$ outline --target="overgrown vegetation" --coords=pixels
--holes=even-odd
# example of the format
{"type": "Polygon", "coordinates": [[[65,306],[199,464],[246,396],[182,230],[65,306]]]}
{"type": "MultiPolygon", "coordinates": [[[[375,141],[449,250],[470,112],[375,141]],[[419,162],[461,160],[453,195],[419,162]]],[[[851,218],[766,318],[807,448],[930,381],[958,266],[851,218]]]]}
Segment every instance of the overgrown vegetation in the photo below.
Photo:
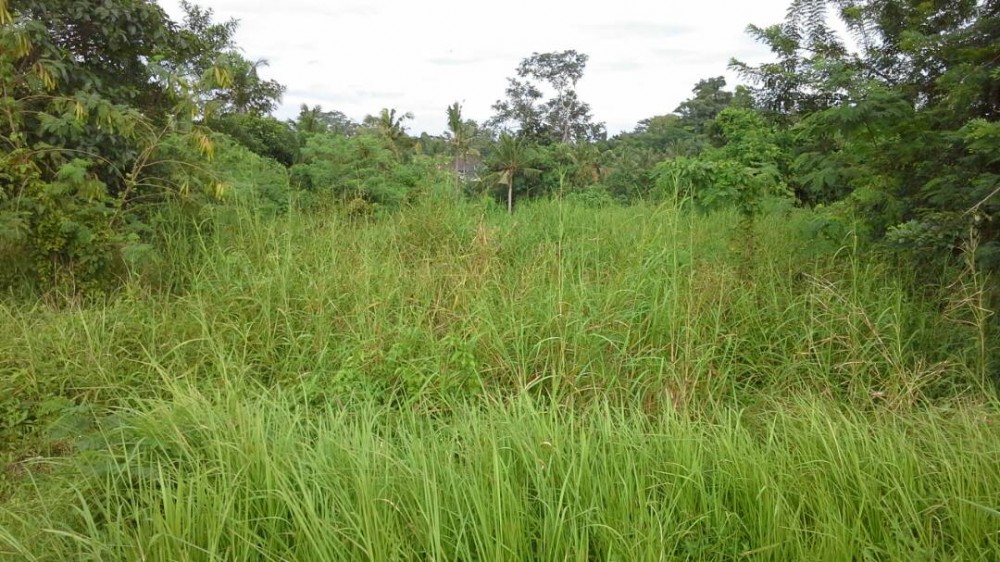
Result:
{"type": "Polygon", "coordinates": [[[752,551],[772,560],[879,552],[892,559],[912,551],[977,559],[997,547],[997,418],[985,363],[994,344],[977,318],[977,277],[960,274],[963,291],[943,291],[938,299],[915,297],[898,273],[861,255],[828,256],[823,248],[793,242],[809,222],[809,213],[759,217],[758,267],[743,272],[740,249],[717,233],[732,230],[735,212],[696,216],[668,206],[593,209],[573,203],[529,202],[511,220],[503,206],[449,203],[449,191],[436,200],[374,222],[361,223],[347,215],[263,217],[248,209],[178,245],[170,260],[186,291],[178,296],[148,294],[138,279],[111,303],[61,310],[39,305],[5,306],[0,323],[5,437],[20,447],[8,453],[7,508],[3,517],[8,553],[28,558],[171,559],[368,558],[442,556],[453,558],[647,557],[659,549],[668,557],[724,558],[752,551]]]}
{"type": "Polygon", "coordinates": [[[232,42],[235,22],[213,23],[211,12],[186,4],[184,22],[172,22],[152,0],[107,0],[99,10],[80,0],[0,0],[0,488],[0,558],[16,560],[987,560],[1000,552],[1000,369],[996,325],[999,171],[997,123],[1000,14],[991,2],[794,1],[782,25],[749,28],[779,59],[755,68],[733,61],[751,84],[728,92],[723,78],[701,80],[689,100],[610,139],[575,91],[589,59],[577,51],[532,54],[519,65],[491,120],[476,124],[453,103],[443,135],[408,134],[409,113],[385,107],[357,122],[340,112],[305,105],[291,122],[272,117],[284,87],[261,76],[267,61],[247,61],[232,42]],[[859,47],[853,52],[830,30],[830,17],[843,19],[859,47]]]}

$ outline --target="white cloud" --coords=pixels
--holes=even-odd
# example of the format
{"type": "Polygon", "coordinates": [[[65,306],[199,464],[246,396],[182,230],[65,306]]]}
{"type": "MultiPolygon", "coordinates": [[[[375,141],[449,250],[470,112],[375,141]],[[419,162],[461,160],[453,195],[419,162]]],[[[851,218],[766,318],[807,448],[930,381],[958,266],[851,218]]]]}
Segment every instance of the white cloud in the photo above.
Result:
{"type": "MultiPolygon", "coordinates": [[[[267,58],[271,64],[262,73],[288,86],[279,117],[293,117],[301,103],[322,104],[326,110],[339,110],[358,120],[387,106],[416,114],[410,130],[438,134],[445,129],[445,106],[462,100],[467,116],[481,121],[491,116],[491,105],[503,95],[506,81],[521,60],[532,53],[572,49],[591,55],[587,71],[578,87],[581,98],[591,104],[596,118],[607,123],[610,132],[631,129],[639,119],[670,112],[688,96],[698,79],[725,74],[732,86],[737,78],[726,69],[729,59],[734,56],[753,62],[769,59],[767,49],[754,43],[743,33],[748,23],[767,25],[781,21],[790,0],[704,0],[697,2],[654,0],[603,2],[559,0],[510,0],[501,4],[449,0],[408,1],[404,0],[337,1],[319,0],[199,0],[198,5],[215,10],[217,20],[235,18],[241,21],[236,40],[250,58],[267,58]]],[[[161,0],[165,8],[175,18],[180,16],[177,0],[161,0]]]]}

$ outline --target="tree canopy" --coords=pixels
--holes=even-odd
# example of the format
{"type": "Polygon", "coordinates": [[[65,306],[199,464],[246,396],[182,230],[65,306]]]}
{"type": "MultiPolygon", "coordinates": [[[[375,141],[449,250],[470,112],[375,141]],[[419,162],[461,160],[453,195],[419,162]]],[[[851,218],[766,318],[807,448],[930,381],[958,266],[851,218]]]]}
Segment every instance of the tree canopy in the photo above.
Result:
{"type": "Polygon", "coordinates": [[[580,100],[576,91],[577,84],[583,76],[589,56],[573,50],[552,53],[535,53],[521,62],[516,71],[517,77],[508,79],[505,99],[498,100],[493,107],[495,115],[489,120],[489,124],[541,142],[587,142],[605,138],[604,124],[594,122],[589,104],[580,100]],[[554,91],[554,95],[546,100],[542,87],[554,91]]]}
{"type": "Polygon", "coordinates": [[[754,67],[734,60],[731,65],[753,84],[752,93],[757,107],[786,128],[791,139],[788,178],[803,202],[835,204],[834,215],[860,221],[873,236],[925,255],[951,251],[974,242],[982,263],[1000,267],[1000,228],[996,219],[1000,208],[1000,164],[994,143],[1000,129],[1000,4],[970,0],[913,1],[909,0],[798,0],[791,5],[785,22],[765,28],[750,26],[749,32],[770,47],[779,60],[754,67]],[[859,50],[851,51],[826,21],[839,16],[853,36],[859,50]]]}
{"type": "Polygon", "coordinates": [[[147,0],[107,0],[98,5],[80,0],[9,0],[0,5],[0,155],[0,249],[16,274],[47,286],[66,274],[80,281],[117,276],[121,258],[136,248],[150,204],[197,193],[218,199],[225,187],[202,163],[214,154],[215,143],[204,119],[214,116],[244,112],[260,116],[274,107],[282,88],[259,78],[233,44],[234,22],[212,23],[211,12],[185,3],[185,22],[173,22],[155,2],[147,0]]]}

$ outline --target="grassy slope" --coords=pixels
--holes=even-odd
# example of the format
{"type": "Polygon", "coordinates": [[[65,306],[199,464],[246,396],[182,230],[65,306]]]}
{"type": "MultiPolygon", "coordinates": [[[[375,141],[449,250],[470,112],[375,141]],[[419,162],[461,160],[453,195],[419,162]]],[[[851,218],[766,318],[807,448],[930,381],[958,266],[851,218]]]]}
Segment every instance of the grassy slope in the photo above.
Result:
{"type": "MultiPolygon", "coordinates": [[[[433,203],[367,225],[334,216],[291,216],[273,221],[240,214],[211,236],[175,239],[163,274],[190,287],[180,295],[147,294],[137,283],[121,298],[102,306],[58,310],[42,305],[0,307],[0,365],[10,420],[63,414],[7,473],[12,494],[0,516],[0,550],[18,559],[285,560],[757,559],[980,559],[1000,548],[1000,416],[984,388],[984,342],[970,315],[970,278],[950,291],[945,315],[937,303],[915,300],[883,265],[841,255],[835,258],[796,244],[798,214],[776,214],[760,224],[759,260],[738,264],[730,235],[733,216],[695,217],[653,207],[593,210],[556,202],[527,205],[512,219],[486,206],[433,203]]],[[[30,424],[7,422],[9,435],[30,430],[30,424]]]]}

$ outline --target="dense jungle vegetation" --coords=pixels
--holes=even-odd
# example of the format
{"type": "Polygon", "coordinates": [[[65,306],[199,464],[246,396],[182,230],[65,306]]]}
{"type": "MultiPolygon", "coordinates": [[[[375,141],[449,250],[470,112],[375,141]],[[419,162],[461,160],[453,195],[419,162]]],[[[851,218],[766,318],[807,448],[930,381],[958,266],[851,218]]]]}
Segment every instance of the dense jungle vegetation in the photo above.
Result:
{"type": "Polygon", "coordinates": [[[730,61],[745,83],[731,88],[721,76],[701,79],[681,105],[611,137],[576,91],[589,59],[583,52],[526,53],[484,122],[467,119],[460,103],[440,108],[449,125],[441,135],[409,134],[405,110],[379,107],[359,123],[333,108],[303,106],[293,121],[275,118],[285,86],[263,76],[267,61],[246,59],[233,40],[238,23],[214,21],[212,11],[185,3],[182,21],[173,21],[154,0],[0,0],[0,558],[7,560],[462,560],[1000,560],[1000,343],[996,315],[1000,253],[1000,3],[980,0],[792,0],[785,21],[747,31],[772,50],[774,60],[757,66],[730,61]]]}

